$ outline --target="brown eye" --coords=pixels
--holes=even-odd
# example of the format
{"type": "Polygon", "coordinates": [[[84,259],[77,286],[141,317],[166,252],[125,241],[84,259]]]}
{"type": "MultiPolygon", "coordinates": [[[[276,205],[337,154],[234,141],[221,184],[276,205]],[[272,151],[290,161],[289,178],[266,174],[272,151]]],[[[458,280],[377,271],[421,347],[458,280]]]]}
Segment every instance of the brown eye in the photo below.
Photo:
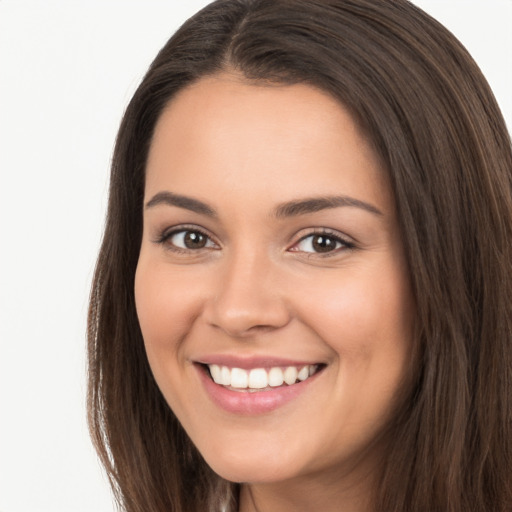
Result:
{"type": "Polygon", "coordinates": [[[315,251],[320,253],[332,251],[336,249],[339,242],[331,237],[323,235],[315,235],[312,239],[312,246],[315,251]]]}
{"type": "Polygon", "coordinates": [[[303,238],[294,246],[293,251],[314,254],[320,254],[333,253],[338,251],[341,249],[349,249],[354,247],[352,243],[344,240],[340,237],[326,233],[314,233],[303,238]]]}
{"type": "Polygon", "coordinates": [[[192,249],[197,249],[202,248],[206,246],[208,240],[206,236],[199,232],[187,231],[183,238],[184,244],[187,248],[192,249]]]}
{"type": "Polygon", "coordinates": [[[182,230],[176,231],[165,238],[166,242],[177,249],[188,250],[199,250],[205,248],[212,248],[216,246],[211,239],[205,234],[196,230],[182,230]]]}

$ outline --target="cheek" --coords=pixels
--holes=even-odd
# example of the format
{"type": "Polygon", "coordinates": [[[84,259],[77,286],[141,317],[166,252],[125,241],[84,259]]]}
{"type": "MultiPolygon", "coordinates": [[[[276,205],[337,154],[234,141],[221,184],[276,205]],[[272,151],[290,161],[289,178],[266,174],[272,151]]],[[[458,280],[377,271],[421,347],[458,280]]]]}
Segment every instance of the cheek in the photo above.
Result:
{"type": "Polygon", "coordinates": [[[366,438],[375,434],[391,415],[401,398],[400,390],[406,387],[411,375],[413,338],[414,304],[407,280],[402,269],[396,269],[388,267],[387,271],[352,276],[340,282],[325,283],[324,292],[309,300],[307,307],[307,320],[310,327],[314,329],[333,352],[335,373],[333,387],[334,391],[332,403],[339,406],[333,408],[333,417],[344,416],[355,428],[349,432],[344,430],[346,436],[352,435],[357,443],[364,443],[366,438]]]}
{"type": "Polygon", "coordinates": [[[186,286],[179,274],[169,272],[168,269],[154,262],[147,263],[142,258],[138,265],[135,277],[135,297],[137,313],[150,363],[153,367],[156,360],[163,361],[160,356],[168,352],[173,353],[179,351],[181,341],[186,335],[197,316],[199,305],[199,296],[196,287],[186,286]]]}
{"type": "Polygon", "coordinates": [[[188,368],[184,342],[191,330],[198,315],[203,290],[196,286],[192,286],[183,276],[184,272],[170,272],[167,265],[152,261],[147,263],[141,258],[135,275],[135,297],[137,313],[149,364],[156,382],[170,407],[178,417],[186,417],[187,405],[193,397],[189,395],[189,390],[182,385],[186,380],[188,368]]]}
{"type": "Polygon", "coordinates": [[[347,277],[333,278],[322,283],[317,281],[314,287],[303,291],[302,296],[308,298],[303,303],[303,316],[309,324],[331,347],[342,361],[352,360],[362,364],[366,361],[373,364],[376,359],[386,359],[400,363],[409,351],[411,344],[414,313],[414,304],[406,276],[402,268],[393,268],[388,266],[385,271],[379,266],[375,272],[347,272],[347,277]]]}

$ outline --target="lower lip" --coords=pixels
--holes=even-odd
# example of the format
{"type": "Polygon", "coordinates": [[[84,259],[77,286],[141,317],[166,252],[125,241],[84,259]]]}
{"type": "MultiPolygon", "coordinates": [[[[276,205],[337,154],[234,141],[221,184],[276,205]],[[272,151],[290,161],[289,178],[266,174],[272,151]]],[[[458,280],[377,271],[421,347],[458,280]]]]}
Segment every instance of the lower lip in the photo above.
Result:
{"type": "Polygon", "coordinates": [[[201,365],[196,365],[203,385],[211,400],[218,406],[224,410],[231,413],[241,415],[256,415],[270,412],[275,410],[303,394],[322,372],[322,369],[314,375],[303,381],[289,386],[283,386],[274,388],[270,390],[250,392],[248,391],[233,391],[215,383],[201,365]]]}

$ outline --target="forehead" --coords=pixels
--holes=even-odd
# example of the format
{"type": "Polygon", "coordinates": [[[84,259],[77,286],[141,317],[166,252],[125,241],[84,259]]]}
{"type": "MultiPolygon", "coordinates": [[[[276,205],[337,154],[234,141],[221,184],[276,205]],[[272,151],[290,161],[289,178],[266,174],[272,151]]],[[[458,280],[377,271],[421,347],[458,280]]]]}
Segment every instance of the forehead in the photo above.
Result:
{"type": "Polygon", "coordinates": [[[330,195],[337,193],[356,195],[363,193],[367,200],[390,201],[388,179],[377,156],[347,110],[332,96],[309,85],[282,85],[248,82],[234,75],[225,74],[204,78],[183,90],[169,103],[157,123],[150,150],[147,167],[146,197],[166,188],[178,193],[210,195],[224,184],[231,191],[250,192],[254,195],[263,190],[267,199],[283,200],[287,190],[294,195],[330,195]]]}

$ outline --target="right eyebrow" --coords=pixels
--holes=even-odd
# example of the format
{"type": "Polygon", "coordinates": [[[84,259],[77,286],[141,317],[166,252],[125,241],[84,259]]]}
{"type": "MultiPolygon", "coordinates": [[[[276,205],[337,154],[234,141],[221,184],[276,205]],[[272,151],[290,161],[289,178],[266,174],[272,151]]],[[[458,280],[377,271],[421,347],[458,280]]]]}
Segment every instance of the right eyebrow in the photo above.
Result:
{"type": "Polygon", "coordinates": [[[152,208],[158,205],[164,204],[165,205],[174,206],[192,211],[196,213],[212,217],[217,217],[216,211],[209,205],[199,200],[186,196],[166,191],[162,191],[154,195],[145,205],[146,209],[152,208]]]}

